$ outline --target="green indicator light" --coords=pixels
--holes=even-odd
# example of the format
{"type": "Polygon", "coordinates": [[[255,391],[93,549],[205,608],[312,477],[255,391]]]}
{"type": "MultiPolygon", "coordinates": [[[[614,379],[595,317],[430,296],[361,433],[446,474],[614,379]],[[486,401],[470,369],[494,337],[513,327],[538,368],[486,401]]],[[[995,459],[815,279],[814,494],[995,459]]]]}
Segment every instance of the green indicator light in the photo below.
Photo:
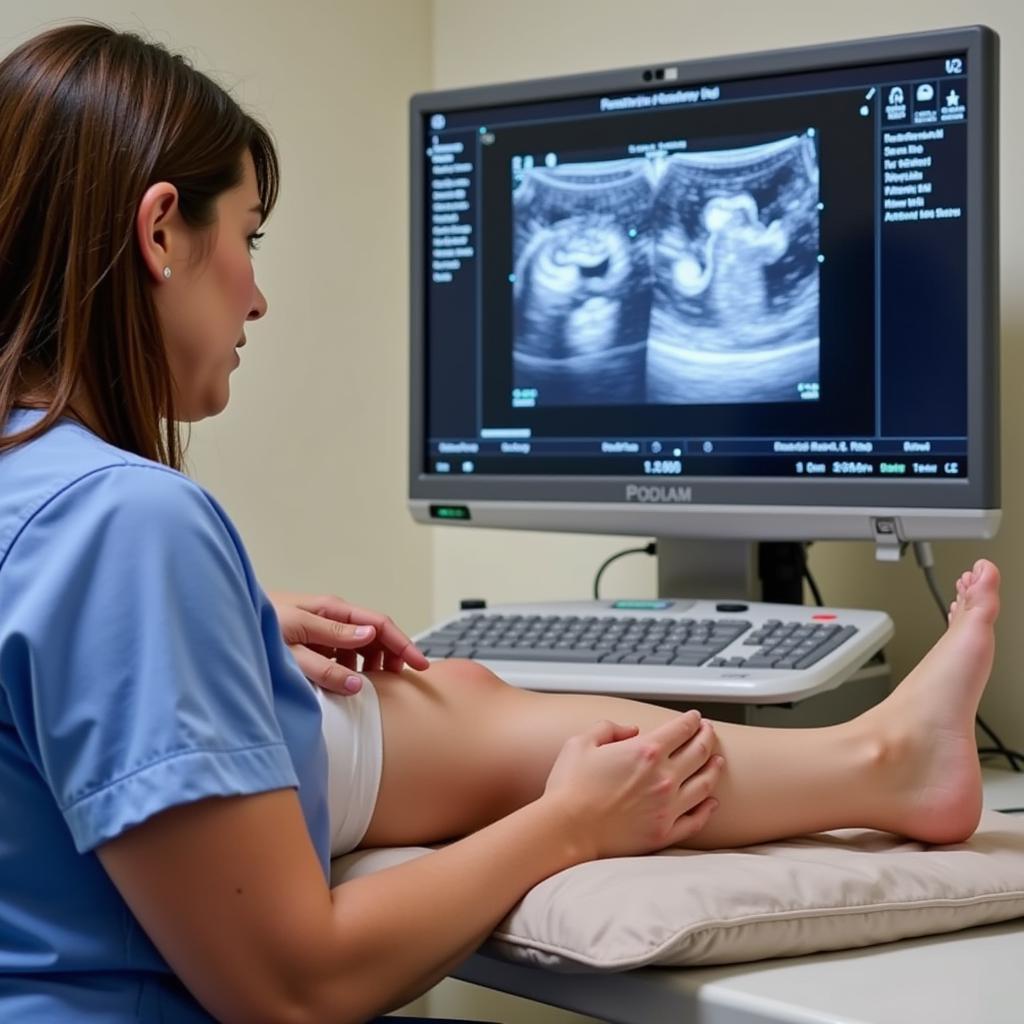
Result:
{"type": "Polygon", "coordinates": [[[471,518],[468,506],[455,506],[433,505],[430,508],[430,518],[452,520],[468,520],[471,518]]]}
{"type": "Polygon", "coordinates": [[[616,609],[631,610],[662,610],[672,606],[674,602],[670,600],[618,600],[613,603],[612,607],[616,609]]]}

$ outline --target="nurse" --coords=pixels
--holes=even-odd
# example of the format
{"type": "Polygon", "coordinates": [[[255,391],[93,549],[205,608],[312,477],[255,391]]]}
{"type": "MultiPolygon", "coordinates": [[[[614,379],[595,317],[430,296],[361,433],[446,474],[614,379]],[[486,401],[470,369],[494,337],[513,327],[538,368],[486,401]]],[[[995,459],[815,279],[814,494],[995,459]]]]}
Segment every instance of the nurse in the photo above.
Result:
{"type": "Polygon", "coordinates": [[[16,1021],[362,1021],[421,994],[473,950],[529,887],[557,871],[594,858],[650,852],[669,845],[732,846],[840,826],[876,827],[930,842],[958,842],[975,830],[980,812],[980,779],[972,719],[992,664],[999,576],[987,561],[960,577],[947,635],[883,704],[839,727],[791,732],[740,727],[614,698],[525,693],[470,662],[429,663],[387,618],[331,598],[263,592],[236,531],[214,498],[182,474],[179,426],[222,411],[248,323],[267,313],[250,258],[277,194],[277,159],[268,133],[214,83],[159,46],[95,25],[74,25],[38,35],[0,62],[0,1019],[16,1021]],[[351,848],[455,840],[430,856],[330,888],[328,857],[351,848]],[[303,673],[349,695],[316,691],[303,673]]]}

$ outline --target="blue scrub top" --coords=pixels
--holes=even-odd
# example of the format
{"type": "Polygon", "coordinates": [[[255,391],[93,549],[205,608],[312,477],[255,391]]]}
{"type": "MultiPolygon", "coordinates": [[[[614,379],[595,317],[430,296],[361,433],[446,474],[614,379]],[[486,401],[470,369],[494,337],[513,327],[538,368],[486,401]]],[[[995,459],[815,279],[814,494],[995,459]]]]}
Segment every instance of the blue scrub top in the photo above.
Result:
{"type": "MultiPolygon", "coordinates": [[[[177,1024],[211,1019],[181,984],[139,926],[93,852],[95,847],[167,808],[205,798],[296,787],[307,825],[327,879],[329,848],[326,794],[327,763],[317,699],[282,640],[279,625],[229,517],[205,491],[180,473],[115,448],[73,422],[63,420],[41,438],[0,455],[0,1020],[23,1023],[161,1021],[177,1024]]],[[[41,413],[16,409],[5,431],[21,430],[41,413]]]]}

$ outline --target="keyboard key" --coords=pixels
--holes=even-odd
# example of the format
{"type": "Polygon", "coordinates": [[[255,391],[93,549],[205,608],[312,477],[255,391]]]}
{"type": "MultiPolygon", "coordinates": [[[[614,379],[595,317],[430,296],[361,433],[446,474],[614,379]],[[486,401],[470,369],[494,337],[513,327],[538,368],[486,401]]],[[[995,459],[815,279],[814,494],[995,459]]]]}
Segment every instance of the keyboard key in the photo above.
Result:
{"type": "Polygon", "coordinates": [[[478,660],[487,661],[521,661],[594,663],[595,659],[593,652],[588,650],[549,648],[489,647],[479,647],[474,652],[473,657],[478,660]]]}
{"type": "Polygon", "coordinates": [[[674,656],[669,664],[673,665],[689,667],[696,667],[701,665],[711,657],[711,652],[683,650],[679,652],[674,656]]]}
{"type": "Polygon", "coordinates": [[[448,640],[456,638],[462,635],[462,630],[449,628],[435,631],[422,638],[421,643],[428,644],[432,642],[437,642],[442,643],[448,640]]]}
{"type": "Polygon", "coordinates": [[[780,660],[778,656],[771,653],[757,653],[746,660],[744,667],[749,669],[760,668],[773,668],[778,660],[780,660]]]}
{"type": "Polygon", "coordinates": [[[828,654],[835,650],[859,631],[855,627],[849,626],[840,629],[814,651],[802,659],[794,666],[798,669],[805,669],[815,664],[828,654]]]}
{"type": "Polygon", "coordinates": [[[436,658],[441,659],[450,657],[453,649],[450,645],[440,645],[434,644],[428,646],[420,645],[421,652],[428,658],[436,658]]]}

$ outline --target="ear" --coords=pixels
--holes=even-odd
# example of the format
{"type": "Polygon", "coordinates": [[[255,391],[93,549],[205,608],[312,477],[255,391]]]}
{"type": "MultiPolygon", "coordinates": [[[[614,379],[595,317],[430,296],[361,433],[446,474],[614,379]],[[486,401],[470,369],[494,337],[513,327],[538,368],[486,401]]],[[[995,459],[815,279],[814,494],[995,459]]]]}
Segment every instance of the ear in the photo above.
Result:
{"type": "Polygon", "coordinates": [[[182,260],[183,227],[178,207],[178,192],[174,185],[167,182],[158,182],[149,187],[143,196],[136,217],[136,235],[143,261],[153,282],[165,283],[164,268],[172,265],[172,259],[182,260]]]}

